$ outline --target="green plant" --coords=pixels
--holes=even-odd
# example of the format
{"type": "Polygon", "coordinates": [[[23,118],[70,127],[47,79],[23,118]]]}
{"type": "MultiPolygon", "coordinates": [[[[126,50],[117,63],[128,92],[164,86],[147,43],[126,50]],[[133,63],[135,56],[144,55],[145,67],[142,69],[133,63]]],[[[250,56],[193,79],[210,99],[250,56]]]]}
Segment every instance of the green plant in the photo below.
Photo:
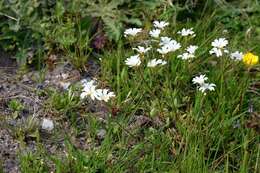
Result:
{"type": "Polygon", "coordinates": [[[33,173],[31,172],[40,173],[45,173],[49,172],[49,168],[48,168],[46,163],[43,157],[43,154],[39,153],[39,152],[35,154],[36,153],[29,152],[25,154],[21,154],[19,158],[20,162],[20,168],[22,173],[33,173]]]}
{"type": "MultiPolygon", "coordinates": [[[[61,92],[56,90],[49,92],[49,97],[44,108],[61,117],[59,123],[65,123],[71,125],[65,135],[67,140],[64,155],[55,154],[51,156],[38,150],[34,153],[22,158],[21,165],[23,172],[47,172],[54,171],[62,173],[71,172],[195,172],[239,172],[243,173],[252,172],[259,172],[260,147],[259,142],[259,91],[258,87],[259,75],[259,64],[248,68],[241,61],[230,58],[230,53],[236,50],[243,52],[251,51],[259,56],[258,17],[259,1],[234,1],[230,3],[223,0],[183,1],[132,1],[73,1],[66,3],[60,1],[54,5],[57,11],[39,22],[46,26],[38,27],[46,31],[38,31],[43,34],[45,47],[53,52],[62,51],[64,55],[77,53],[74,48],[81,44],[76,41],[80,40],[78,26],[88,21],[90,14],[84,13],[90,8],[96,18],[92,21],[117,20],[120,26],[134,27],[139,25],[130,25],[121,18],[141,15],[143,33],[139,33],[135,39],[119,38],[117,43],[102,51],[100,64],[102,72],[97,77],[101,85],[116,93],[112,109],[103,110],[104,102],[97,102],[98,112],[89,112],[82,106],[91,106],[87,100],[80,101],[76,90],[72,87],[67,91],[61,92]],[[162,55],[158,51],[160,39],[148,37],[154,19],[164,19],[170,24],[161,31],[161,36],[168,36],[182,44],[177,51],[162,55]],[[228,45],[220,48],[221,53],[225,48],[229,49],[229,53],[223,53],[223,57],[216,57],[209,53],[213,39],[224,37],[229,41],[228,45]],[[198,45],[194,58],[186,60],[181,56],[189,45],[198,45]],[[182,37],[178,32],[184,27],[192,27],[197,37],[182,37]],[[141,63],[130,68],[126,64],[126,59],[138,53],[141,63]],[[147,66],[149,61],[155,58],[164,60],[168,63],[152,68],[147,66]],[[193,83],[193,78],[204,73],[208,80],[199,85],[193,83]],[[201,87],[209,82],[215,84],[214,91],[201,92],[201,87]],[[138,46],[153,47],[144,54],[132,49],[138,46]],[[101,127],[106,132],[103,138],[98,138],[98,132],[101,127]],[[85,144],[83,150],[78,144],[77,137],[85,144]],[[73,123],[67,123],[67,117],[73,117],[73,123]],[[62,26],[59,32],[56,22],[62,26]],[[108,5],[105,9],[101,4],[108,5]]],[[[83,56],[87,52],[92,52],[82,45],[83,56]]],[[[64,134],[63,129],[57,129],[57,134],[64,134]]],[[[21,130],[23,134],[30,134],[30,129],[25,132],[21,130]]],[[[115,35],[111,34],[111,39],[117,40],[115,35]]],[[[92,38],[93,33],[86,34],[92,38]]],[[[56,137],[52,136],[51,141],[56,137]]]]}
{"type": "Polygon", "coordinates": [[[13,117],[15,120],[19,115],[19,114],[24,108],[23,104],[18,100],[14,99],[12,99],[8,104],[9,109],[12,111],[13,117]]]}
{"type": "Polygon", "coordinates": [[[70,86],[69,90],[63,93],[60,93],[56,91],[52,91],[50,98],[47,102],[48,103],[47,105],[53,108],[57,111],[63,114],[67,115],[74,112],[72,111],[74,110],[79,106],[80,102],[79,103],[79,98],[75,96],[75,92],[70,86]]]}
{"type": "Polygon", "coordinates": [[[41,51],[41,37],[40,33],[36,32],[35,28],[35,24],[40,20],[43,15],[47,15],[49,11],[49,4],[43,1],[38,0],[33,2],[29,0],[17,0],[13,1],[0,1],[0,22],[1,20],[0,29],[0,45],[4,50],[9,51],[13,51],[12,55],[13,54],[17,53],[16,55],[18,63],[22,65],[26,64],[29,52],[33,53],[33,57],[37,57],[39,62],[42,62],[42,57],[37,56],[37,52],[41,51]]]}
{"type": "MultiPolygon", "coordinates": [[[[175,158],[168,167],[172,166],[181,172],[192,172],[196,170],[199,172],[232,171],[249,172],[247,171],[257,172],[255,168],[258,164],[256,159],[247,159],[259,157],[253,152],[260,151],[257,142],[259,139],[257,133],[243,126],[246,122],[249,100],[243,98],[248,96],[247,88],[249,87],[247,71],[246,67],[240,62],[231,60],[228,53],[225,57],[217,58],[208,54],[211,43],[215,37],[225,37],[230,38],[229,43],[232,51],[242,45],[237,42],[232,40],[232,33],[222,33],[220,28],[225,26],[218,25],[212,28],[210,18],[207,23],[203,20],[196,23],[191,22],[186,24],[188,26],[193,26],[196,33],[196,37],[192,39],[187,37],[181,38],[177,33],[181,24],[162,31],[162,35],[168,33],[178,41],[181,41],[183,47],[173,53],[161,56],[156,50],[151,49],[147,53],[143,54],[139,52],[140,64],[137,63],[131,67],[126,67],[126,61],[128,57],[137,53],[132,50],[128,50],[129,42],[126,43],[125,47],[118,45],[118,49],[112,52],[108,52],[102,59],[102,80],[106,81],[110,81],[110,85],[116,90],[117,96],[117,105],[121,111],[119,116],[129,116],[129,120],[139,114],[149,116],[149,112],[155,112],[152,117],[159,117],[166,121],[174,123],[173,130],[166,125],[157,129],[159,131],[165,128],[172,144],[172,151],[175,158]],[[214,93],[203,94],[196,90],[196,86],[192,85],[192,78],[199,73],[206,73],[210,81],[214,80],[217,87],[214,93]],[[196,58],[189,61],[182,61],[179,56],[190,44],[199,46],[196,58]],[[147,64],[153,58],[160,58],[167,61],[167,65],[164,67],[149,68],[147,64]],[[233,125],[237,121],[241,122],[241,127],[236,129],[233,125]],[[240,165],[241,161],[244,165],[240,165]]],[[[136,167],[140,170],[144,169],[146,164],[154,161],[149,159],[145,162],[132,163],[132,167],[136,167]],[[138,167],[140,163],[142,167],[138,167]]],[[[147,42],[143,43],[130,42],[130,45],[135,47],[141,45],[147,48],[147,42]]],[[[148,47],[158,48],[158,42],[150,41],[148,47]]],[[[149,31],[144,31],[137,36],[144,40],[150,40],[143,35],[149,31]]],[[[168,161],[171,156],[162,154],[161,157],[168,161]]],[[[250,50],[258,51],[254,47],[250,50]]],[[[240,48],[244,51],[248,48],[240,48]]],[[[147,135],[143,139],[151,137],[147,135]]],[[[151,172],[159,169],[154,168],[151,172]]],[[[142,148],[147,148],[148,144],[142,148]]],[[[163,143],[160,145],[167,145],[163,143]]]]}
{"type": "Polygon", "coordinates": [[[0,161],[0,173],[4,173],[4,169],[2,165],[2,161],[0,161]]]}
{"type": "Polygon", "coordinates": [[[37,119],[33,116],[28,116],[30,117],[24,118],[13,127],[10,127],[10,128],[12,131],[13,136],[19,140],[23,146],[27,144],[25,143],[29,140],[27,139],[36,139],[36,141],[38,141],[40,140],[39,131],[39,123],[37,119]]]}

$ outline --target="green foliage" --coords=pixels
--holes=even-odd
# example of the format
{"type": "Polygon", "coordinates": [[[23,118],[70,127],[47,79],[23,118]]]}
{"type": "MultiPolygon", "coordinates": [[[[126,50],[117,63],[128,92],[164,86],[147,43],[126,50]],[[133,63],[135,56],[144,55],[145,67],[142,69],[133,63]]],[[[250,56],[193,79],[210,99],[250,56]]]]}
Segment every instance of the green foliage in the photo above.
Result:
{"type": "Polygon", "coordinates": [[[18,100],[14,99],[10,101],[8,105],[9,108],[12,112],[14,120],[15,119],[19,116],[19,114],[24,108],[23,104],[18,100]]]}
{"type": "Polygon", "coordinates": [[[28,154],[21,154],[20,159],[20,168],[22,173],[33,173],[31,172],[38,173],[45,173],[49,172],[45,161],[42,157],[44,156],[40,153],[37,153],[35,154],[31,152],[26,153],[28,154]]]}
{"type": "Polygon", "coordinates": [[[11,109],[13,111],[20,111],[24,108],[21,102],[15,99],[14,99],[10,101],[8,105],[9,109],[11,109]]]}
{"type": "MultiPolygon", "coordinates": [[[[247,120],[245,120],[253,114],[247,113],[249,104],[253,105],[256,112],[259,112],[258,103],[255,104],[249,103],[249,96],[251,101],[258,97],[257,94],[253,96],[247,92],[250,83],[256,80],[259,80],[259,76],[250,75],[242,63],[231,61],[228,56],[217,59],[211,56],[207,53],[211,46],[211,41],[218,37],[224,37],[229,38],[230,49],[233,51],[239,49],[245,51],[250,50],[254,52],[258,52],[256,46],[251,47],[245,44],[257,44],[258,38],[250,36],[250,39],[243,37],[248,27],[258,27],[254,25],[246,27],[243,22],[239,23],[245,26],[242,30],[238,29],[231,19],[226,23],[223,21],[215,21],[223,14],[212,14],[212,16],[204,16],[205,20],[188,21],[185,26],[180,22],[167,29],[163,34],[182,42],[182,49],[162,58],[167,60],[167,66],[150,69],[146,67],[147,60],[161,56],[155,51],[149,51],[142,59],[142,65],[134,68],[127,68],[124,61],[130,56],[135,54],[134,50],[129,49],[129,45],[134,47],[145,44],[128,41],[124,46],[119,45],[117,50],[107,52],[102,59],[101,63],[102,71],[102,80],[109,81],[117,94],[117,104],[121,111],[119,115],[133,117],[133,115],[144,114],[153,117],[160,117],[165,120],[175,124],[175,133],[165,126],[167,137],[172,137],[172,150],[175,160],[169,161],[171,157],[166,154],[159,155],[167,157],[163,161],[173,163],[167,167],[172,167],[180,172],[257,172],[259,168],[258,164],[258,160],[248,158],[257,158],[259,154],[255,153],[259,151],[259,136],[256,131],[246,128],[247,120]],[[192,85],[192,79],[196,74],[206,73],[210,79],[215,81],[217,87],[215,92],[204,95],[196,91],[196,87],[192,85]],[[197,57],[189,62],[180,60],[176,57],[190,44],[199,45],[197,57]],[[195,39],[181,38],[175,33],[183,27],[192,27],[194,28],[196,35],[195,39]],[[234,127],[238,121],[241,127],[234,127]],[[227,33],[221,31],[228,28],[227,33]],[[235,27],[230,29],[229,24],[235,27]],[[178,134],[181,139],[178,141],[178,134]]],[[[148,163],[153,163],[153,159],[147,159],[146,162],[133,162],[127,161],[133,168],[139,164],[144,167],[136,169],[141,171],[148,163]]],[[[143,33],[141,40],[149,40],[143,33]]],[[[147,149],[148,144],[144,146],[140,146],[143,150],[147,149]]],[[[162,167],[151,171],[163,170],[162,167]]],[[[153,49],[157,45],[149,44],[153,49]]],[[[166,142],[161,142],[161,145],[167,145],[166,142]]],[[[133,150],[126,154],[128,157],[133,150]]],[[[220,13],[222,9],[215,9],[220,13]]],[[[151,137],[147,135],[143,139],[151,137]]],[[[157,160],[159,156],[154,156],[157,160]]],[[[251,17],[247,19],[252,19],[255,17],[251,17]]],[[[168,141],[165,139],[159,141],[168,141]]],[[[259,68],[258,64],[255,69],[259,68]]],[[[157,167],[147,166],[151,168],[157,167]]]]}
{"type": "Polygon", "coordinates": [[[39,13],[37,12],[37,8],[38,8],[40,4],[36,1],[35,0],[32,4],[30,1],[22,1],[17,0],[13,1],[1,1],[0,6],[0,13],[1,27],[0,25],[1,30],[0,30],[2,34],[0,38],[1,42],[0,42],[2,47],[6,49],[13,49],[18,47],[22,47],[27,44],[27,46],[32,45],[34,40],[33,37],[33,33],[31,29],[31,27],[35,21],[39,18],[39,13]]]}
{"type": "Polygon", "coordinates": [[[55,110],[61,113],[62,114],[69,114],[79,106],[79,98],[75,96],[75,91],[70,88],[67,92],[62,93],[56,92],[58,91],[53,91],[50,93],[50,97],[49,100],[47,100],[48,105],[55,110]]]}
{"type": "Polygon", "coordinates": [[[2,165],[2,162],[4,161],[0,160],[0,173],[4,173],[4,169],[2,165]]]}
{"type": "Polygon", "coordinates": [[[11,127],[12,132],[16,139],[18,139],[21,144],[21,146],[24,146],[28,140],[29,139],[36,139],[34,140],[39,141],[39,131],[38,126],[39,128],[39,123],[37,119],[33,116],[29,116],[23,119],[19,122],[13,127],[11,127]]]}
{"type": "Polygon", "coordinates": [[[85,70],[86,62],[92,51],[90,43],[93,37],[101,32],[105,32],[107,36],[110,40],[118,41],[121,37],[122,32],[125,24],[130,25],[141,26],[142,24],[143,12],[139,10],[146,8],[146,14],[150,13],[149,9],[152,10],[162,5],[164,1],[137,1],[133,3],[128,0],[115,0],[109,1],[105,0],[91,1],[93,0],[85,1],[80,0],[72,1],[66,1],[61,0],[57,1],[49,1],[37,0],[33,1],[27,0],[17,0],[13,1],[1,1],[0,6],[0,33],[0,46],[4,48],[7,51],[13,51],[17,52],[17,60],[21,65],[28,64],[29,52],[32,53],[33,60],[29,60],[38,64],[44,62],[43,53],[48,53],[56,50],[60,50],[65,54],[65,58],[70,60],[78,69],[85,70]]]}
{"type": "MultiPolygon", "coordinates": [[[[72,124],[67,135],[66,154],[52,156],[38,150],[34,153],[26,153],[20,157],[21,172],[49,172],[54,170],[59,173],[74,172],[196,172],[239,172],[243,173],[252,172],[258,173],[260,153],[258,127],[255,122],[259,122],[259,91],[257,87],[259,82],[259,65],[248,69],[241,62],[231,61],[228,55],[219,59],[209,55],[208,51],[211,47],[211,41],[218,37],[228,38],[230,51],[240,50],[244,52],[249,51],[259,53],[259,1],[237,1],[227,2],[223,0],[182,1],[154,0],[86,0],[64,1],[48,1],[47,5],[42,1],[34,6],[26,6],[24,11],[18,11],[22,6],[0,2],[4,11],[1,15],[0,21],[5,20],[1,25],[1,32],[12,35],[5,37],[0,43],[8,49],[20,47],[20,60],[24,63],[29,48],[20,44],[26,34],[18,35],[23,32],[28,32],[29,46],[36,40],[48,53],[60,52],[78,68],[84,70],[87,59],[92,53],[91,42],[96,36],[104,31],[113,44],[102,51],[100,64],[101,72],[98,78],[107,85],[116,93],[116,107],[104,113],[84,112],[88,102],[83,105],[78,96],[77,89],[72,88],[63,92],[55,90],[46,93],[49,97],[45,104],[46,111],[60,116],[60,123],[72,124]],[[171,25],[164,30],[162,35],[171,37],[182,43],[182,48],[178,51],[163,57],[168,63],[162,68],[147,68],[146,64],[149,59],[161,57],[156,50],[157,43],[152,42],[151,46],[156,49],[145,54],[142,65],[137,68],[128,68],[125,64],[125,59],[136,53],[132,48],[144,43],[149,39],[146,35],[152,26],[151,22],[156,19],[163,19],[168,21],[171,25]],[[216,84],[216,91],[205,94],[200,93],[192,82],[193,77],[199,74],[206,74],[211,82],[216,84]],[[121,36],[124,28],[141,26],[147,31],[135,40],[128,40],[121,36]],[[197,57],[187,62],[176,57],[182,53],[189,44],[197,44],[199,48],[196,53],[197,57]],[[183,27],[193,27],[196,34],[195,38],[191,39],[183,38],[175,33],[183,27]],[[81,150],[74,140],[73,131],[85,140],[86,149],[81,150]],[[8,11],[14,5],[17,11],[26,14],[21,17],[8,11]],[[106,133],[103,139],[98,139],[97,133],[100,128],[105,129],[106,133]],[[99,114],[108,114],[107,118],[100,120],[99,114]],[[143,124],[139,117],[144,117],[148,119],[143,124]],[[73,122],[67,123],[67,117],[73,118],[73,122]],[[35,21],[31,14],[38,14],[35,21]],[[10,42],[15,43],[13,47],[9,47],[10,42]],[[20,22],[15,22],[18,17],[20,22]],[[253,111],[248,111],[253,106],[253,111]]],[[[26,138],[33,138],[42,143],[34,117],[30,117],[15,129],[16,137],[26,142],[26,138]]],[[[14,100],[10,102],[9,107],[12,111],[21,111],[20,102],[14,100]]],[[[29,0],[18,1],[28,5],[29,0]]],[[[57,129],[58,133],[62,134],[63,129],[57,129]]]]}

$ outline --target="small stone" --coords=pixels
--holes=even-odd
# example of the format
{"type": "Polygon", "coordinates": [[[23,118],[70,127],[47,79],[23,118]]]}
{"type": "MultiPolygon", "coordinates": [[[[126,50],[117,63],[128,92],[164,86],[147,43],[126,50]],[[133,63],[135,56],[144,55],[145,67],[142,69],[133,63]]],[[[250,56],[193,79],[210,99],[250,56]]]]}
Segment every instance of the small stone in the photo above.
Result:
{"type": "Polygon", "coordinates": [[[42,129],[49,131],[53,130],[54,126],[54,124],[52,120],[45,118],[44,118],[42,122],[42,129]]]}
{"type": "Polygon", "coordinates": [[[104,139],[106,134],[106,130],[104,129],[100,129],[97,134],[98,139],[104,139]]]}
{"type": "Polygon", "coordinates": [[[63,73],[61,75],[62,79],[67,79],[69,76],[69,74],[63,73]]]}
{"type": "Polygon", "coordinates": [[[39,84],[38,85],[37,83],[36,88],[41,90],[44,89],[44,85],[41,83],[39,84]]]}
{"type": "Polygon", "coordinates": [[[68,89],[71,84],[70,82],[59,82],[60,86],[65,90],[69,90],[68,89]]]}

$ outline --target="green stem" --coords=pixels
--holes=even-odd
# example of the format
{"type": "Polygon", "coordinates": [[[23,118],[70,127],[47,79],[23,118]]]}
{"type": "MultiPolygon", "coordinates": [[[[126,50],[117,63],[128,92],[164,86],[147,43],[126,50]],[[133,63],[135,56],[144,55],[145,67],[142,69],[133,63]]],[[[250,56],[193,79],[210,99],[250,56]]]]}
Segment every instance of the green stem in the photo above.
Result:
{"type": "Polygon", "coordinates": [[[150,93],[156,100],[158,102],[160,111],[162,112],[163,111],[161,102],[159,97],[154,93],[152,89],[146,81],[144,77],[144,74],[142,70],[140,69],[142,68],[137,68],[142,80],[145,84],[146,87],[150,93]]]}

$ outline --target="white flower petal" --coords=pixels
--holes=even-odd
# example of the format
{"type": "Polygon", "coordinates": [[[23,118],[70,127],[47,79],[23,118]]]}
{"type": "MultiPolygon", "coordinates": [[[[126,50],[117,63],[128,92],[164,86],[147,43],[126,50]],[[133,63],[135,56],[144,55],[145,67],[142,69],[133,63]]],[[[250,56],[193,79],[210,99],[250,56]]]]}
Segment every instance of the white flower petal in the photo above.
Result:
{"type": "Polygon", "coordinates": [[[155,27],[161,29],[165,29],[163,28],[169,25],[169,23],[168,22],[162,21],[155,21],[153,22],[154,26],[155,27]]]}
{"type": "Polygon", "coordinates": [[[189,36],[189,35],[193,37],[195,37],[196,36],[194,30],[193,32],[193,28],[188,28],[190,29],[183,28],[182,30],[177,32],[179,34],[181,34],[179,35],[186,37],[184,36],[189,36]]]}
{"type": "Polygon", "coordinates": [[[231,52],[230,57],[231,59],[237,61],[241,61],[243,58],[243,53],[238,51],[236,51],[232,53],[231,52]]]}
{"type": "Polygon", "coordinates": [[[154,67],[159,65],[163,65],[167,64],[167,62],[161,59],[156,60],[158,59],[152,59],[152,60],[148,62],[147,67],[154,67]]]}
{"type": "Polygon", "coordinates": [[[130,29],[126,29],[124,33],[124,35],[125,37],[130,36],[135,36],[143,30],[140,28],[128,28],[130,29]]]}
{"type": "Polygon", "coordinates": [[[192,79],[192,82],[195,84],[199,84],[200,85],[204,84],[207,79],[209,79],[205,76],[207,75],[199,75],[201,76],[197,76],[192,79]]]}
{"type": "Polygon", "coordinates": [[[158,38],[161,32],[161,30],[159,29],[153,29],[155,30],[151,30],[149,33],[151,37],[158,38]]]}
{"type": "Polygon", "coordinates": [[[220,39],[215,39],[211,44],[212,46],[217,48],[221,49],[227,46],[228,44],[228,40],[227,40],[224,38],[218,38],[220,39]]]}
{"type": "Polygon", "coordinates": [[[141,62],[139,55],[133,55],[135,56],[131,56],[131,57],[126,59],[125,61],[126,65],[130,66],[128,67],[133,67],[138,66],[142,63],[141,62]]]}

